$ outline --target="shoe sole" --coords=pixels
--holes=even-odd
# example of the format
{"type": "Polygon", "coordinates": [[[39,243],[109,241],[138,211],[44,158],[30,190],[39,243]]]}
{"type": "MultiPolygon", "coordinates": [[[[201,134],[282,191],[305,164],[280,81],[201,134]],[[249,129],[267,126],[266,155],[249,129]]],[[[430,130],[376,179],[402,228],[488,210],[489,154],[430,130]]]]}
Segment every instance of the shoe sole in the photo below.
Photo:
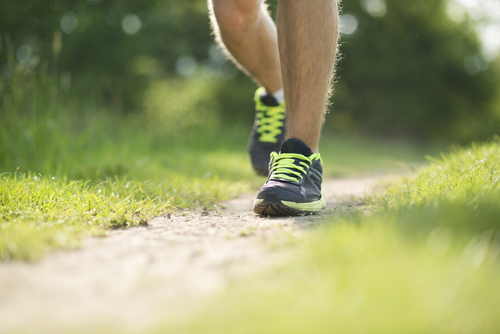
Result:
{"type": "Polygon", "coordinates": [[[270,193],[263,199],[256,199],[254,202],[254,212],[262,216],[288,216],[311,215],[319,212],[326,207],[326,203],[323,197],[318,201],[303,203],[299,203],[287,201],[282,201],[277,194],[270,193]]]}

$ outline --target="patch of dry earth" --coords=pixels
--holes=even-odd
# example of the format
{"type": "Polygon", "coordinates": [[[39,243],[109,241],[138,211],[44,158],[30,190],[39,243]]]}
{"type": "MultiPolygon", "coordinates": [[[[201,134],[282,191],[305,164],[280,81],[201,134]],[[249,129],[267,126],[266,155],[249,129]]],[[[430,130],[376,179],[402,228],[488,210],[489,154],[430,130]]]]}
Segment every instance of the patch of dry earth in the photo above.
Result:
{"type": "MultiPolygon", "coordinates": [[[[89,238],[80,250],[55,252],[41,261],[31,263],[15,262],[0,264],[0,333],[24,333],[87,332],[96,327],[135,331],[162,318],[179,316],[179,310],[185,309],[186,305],[201,304],[211,294],[218,291],[230,282],[278,261],[281,253],[266,246],[268,240],[290,233],[299,233],[303,228],[319,223],[320,216],[288,218],[260,218],[251,211],[254,195],[250,194],[226,202],[222,208],[208,212],[198,210],[154,219],[148,226],[108,232],[105,238],[89,238]]],[[[330,209],[340,206],[361,204],[365,195],[372,191],[376,178],[367,177],[354,179],[335,179],[324,181],[323,194],[330,209]]]]}

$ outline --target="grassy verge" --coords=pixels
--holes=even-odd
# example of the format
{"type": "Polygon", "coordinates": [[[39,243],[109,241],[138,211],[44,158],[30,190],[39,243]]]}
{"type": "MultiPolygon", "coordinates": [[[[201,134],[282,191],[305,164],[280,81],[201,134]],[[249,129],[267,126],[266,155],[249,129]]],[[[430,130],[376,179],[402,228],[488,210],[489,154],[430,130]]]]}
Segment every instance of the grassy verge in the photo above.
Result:
{"type": "Polygon", "coordinates": [[[184,323],[164,326],[158,332],[170,330],[180,333],[450,333],[496,333],[500,328],[497,311],[500,306],[500,288],[497,283],[500,277],[500,141],[476,146],[464,149],[458,149],[435,160],[414,177],[405,180],[391,188],[387,194],[377,200],[380,209],[370,216],[356,215],[349,218],[337,219],[295,241],[293,255],[288,262],[263,275],[236,284],[210,303],[210,307],[184,323]]]}
{"type": "MultiPolygon", "coordinates": [[[[67,147],[61,150],[64,154],[52,173],[45,174],[22,170],[3,173],[0,178],[0,259],[37,259],[51,249],[77,247],[82,236],[88,234],[101,235],[104,229],[124,227],[147,223],[152,217],[183,208],[208,207],[219,201],[233,197],[241,193],[255,191],[266,179],[253,176],[245,149],[247,135],[245,130],[229,131],[221,136],[213,131],[189,133],[183,137],[186,141],[177,141],[173,138],[151,135],[146,128],[136,128],[123,120],[119,130],[115,129],[115,140],[110,140],[107,129],[91,134],[92,141],[78,147],[78,137],[70,145],[67,138],[58,142],[67,147]]],[[[324,154],[327,158],[327,175],[350,175],[357,172],[367,172],[366,167],[348,167],[349,173],[339,173],[353,154],[344,158],[338,147],[345,148],[350,145],[352,151],[361,151],[366,143],[357,141],[349,144],[333,138],[324,154]]],[[[376,147],[381,156],[363,161],[387,168],[394,167],[401,158],[382,145],[376,147]],[[392,159],[381,162],[382,157],[392,159]]],[[[423,156],[418,150],[410,149],[416,161],[423,156]]],[[[104,118],[99,121],[101,129],[106,122],[110,125],[116,121],[104,118]]]]}
{"type": "MultiPolygon", "coordinates": [[[[206,136],[215,145],[208,151],[204,145],[197,145],[187,142],[172,145],[172,138],[151,135],[146,128],[135,127],[125,121],[113,130],[118,134],[113,140],[106,131],[92,135],[92,141],[79,147],[75,138],[68,137],[56,143],[64,154],[58,158],[58,167],[53,170],[42,168],[47,174],[20,169],[0,174],[0,258],[4,260],[15,259],[37,259],[51,249],[75,247],[82,236],[90,234],[101,235],[104,229],[126,227],[147,223],[152,217],[188,207],[209,207],[217,202],[251,190],[252,181],[257,183],[258,178],[253,176],[245,155],[219,142],[208,132],[206,136]]],[[[101,121],[109,123],[111,129],[112,122],[103,117],[101,121]]]]}
{"type": "Polygon", "coordinates": [[[325,165],[324,173],[326,177],[346,177],[363,174],[372,174],[392,172],[406,170],[413,171],[425,163],[425,156],[436,154],[442,149],[437,146],[427,147],[419,147],[403,142],[384,140],[375,140],[371,138],[367,138],[350,136],[337,136],[330,134],[323,134],[320,145],[320,152],[325,165]]]}
{"type": "MultiPolygon", "coordinates": [[[[51,149],[63,152],[54,168],[41,168],[45,173],[32,172],[28,169],[9,171],[15,168],[4,168],[0,178],[0,259],[38,259],[51,249],[76,247],[84,234],[102,235],[104,229],[126,227],[146,223],[153,217],[184,208],[210,207],[215,203],[242,193],[255,191],[266,179],[253,175],[246,152],[247,129],[238,129],[221,134],[212,131],[186,133],[181,141],[149,132],[146,125],[140,127],[131,125],[130,121],[122,120],[120,124],[112,126],[116,121],[111,118],[103,117],[95,121],[101,130],[95,130],[86,144],[79,144],[78,138],[59,138],[51,149]],[[109,131],[114,131],[114,140],[110,139],[109,131]]],[[[368,171],[365,167],[349,167],[345,174],[338,171],[347,170],[345,163],[351,156],[344,157],[340,149],[350,145],[352,151],[361,151],[367,142],[355,141],[345,145],[345,139],[332,138],[323,154],[326,158],[327,168],[326,174],[339,176],[368,171]]],[[[376,149],[381,155],[364,161],[388,168],[394,167],[401,157],[393,153],[381,143],[376,149]],[[381,157],[393,159],[381,162],[381,157]]],[[[410,148],[415,161],[422,158],[420,151],[410,148]]],[[[52,159],[50,151],[45,157],[52,159]]]]}
{"type": "MultiPolygon", "coordinates": [[[[0,260],[23,259],[37,259],[52,249],[77,247],[83,235],[101,235],[105,229],[144,224],[153,217],[175,210],[191,207],[209,207],[215,203],[244,192],[255,191],[265,180],[253,175],[246,152],[246,143],[251,125],[226,125],[209,111],[217,107],[210,101],[210,87],[217,83],[204,80],[155,82],[145,96],[144,113],[127,115],[97,103],[91,99],[75,99],[64,94],[46,70],[46,64],[41,64],[39,68],[29,69],[19,66],[11,76],[0,83],[0,260]]],[[[322,152],[327,166],[326,175],[341,175],[394,166],[400,160],[421,161],[423,156],[420,150],[407,146],[405,150],[397,150],[385,144],[375,144],[367,140],[357,140],[324,136],[322,152]]]]}

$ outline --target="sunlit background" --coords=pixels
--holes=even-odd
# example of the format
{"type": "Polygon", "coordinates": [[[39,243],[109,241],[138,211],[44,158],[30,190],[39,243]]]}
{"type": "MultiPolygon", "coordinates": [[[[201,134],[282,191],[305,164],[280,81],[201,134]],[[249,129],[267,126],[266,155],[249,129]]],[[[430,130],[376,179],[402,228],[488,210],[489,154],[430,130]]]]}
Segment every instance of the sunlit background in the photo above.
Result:
{"type": "MultiPolygon", "coordinates": [[[[346,205],[328,207],[320,225],[296,239],[282,221],[264,223],[266,237],[258,240],[274,251],[286,246],[297,250],[291,261],[259,279],[243,271],[246,280],[238,282],[231,273],[228,298],[207,302],[201,316],[182,315],[188,323],[185,330],[158,330],[154,333],[332,333],[388,333],[479,333],[498,332],[500,228],[500,142],[493,139],[500,130],[500,1],[492,0],[343,0],[341,6],[341,43],[334,90],[320,146],[325,178],[350,177],[348,184],[364,182],[365,175],[383,175],[404,169],[410,176],[379,197],[347,198],[346,205]],[[455,143],[466,145],[420,169],[426,155],[437,156],[455,143]],[[469,145],[482,139],[489,143],[469,145]]],[[[254,117],[253,95],[257,86],[226,59],[212,37],[205,0],[0,0],[0,261],[39,259],[52,250],[74,248],[83,236],[104,234],[106,229],[145,225],[157,216],[168,219],[181,213],[195,217],[207,213],[218,221],[222,201],[259,189],[265,179],[254,175],[245,149],[254,117]]],[[[21,309],[36,315],[32,305],[15,302],[13,306],[4,297],[7,315],[21,309]]],[[[237,236],[226,234],[227,243],[258,237],[249,226],[237,236]]],[[[130,310],[122,297],[113,294],[119,314],[129,318],[130,310]]],[[[154,290],[156,278],[147,274],[138,286],[154,290]]],[[[172,312],[163,312],[160,303],[153,303],[162,320],[172,321],[172,312]]],[[[74,331],[94,332],[86,321],[74,323],[74,331]]],[[[204,245],[189,258],[201,264],[204,245]]],[[[19,321],[29,327],[37,317],[18,317],[19,321]]],[[[80,281],[68,276],[80,296],[80,281]]],[[[269,1],[271,13],[275,16],[278,1],[269,1]]],[[[165,247],[175,247],[178,240],[165,240],[165,247]]],[[[17,280],[7,275],[7,290],[17,280]]],[[[37,314],[47,323],[60,324],[37,314]]],[[[112,332],[113,323],[101,332],[112,332]]],[[[149,267],[150,258],[140,266],[149,267]]]]}
{"type": "MultiPolygon", "coordinates": [[[[57,119],[73,115],[73,131],[80,134],[86,126],[74,125],[77,115],[109,114],[117,122],[131,115],[138,117],[150,127],[166,134],[189,129],[210,128],[217,132],[240,127],[247,133],[253,121],[253,93],[256,85],[228,61],[213,40],[205,1],[157,0],[88,0],[12,1],[2,0],[0,15],[0,103],[4,141],[26,131],[17,120],[26,117],[25,125],[47,116],[49,126],[57,119]]],[[[332,104],[326,119],[325,132],[350,136],[362,136],[423,144],[436,143],[467,143],[474,139],[487,140],[500,131],[499,65],[500,33],[500,3],[495,0],[352,0],[341,3],[341,44],[332,104]]],[[[1,154],[20,164],[11,147],[3,146],[1,154]]],[[[270,9],[274,17],[278,1],[269,1],[270,9]]],[[[20,136],[19,141],[29,141],[29,136],[20,136]]]]}

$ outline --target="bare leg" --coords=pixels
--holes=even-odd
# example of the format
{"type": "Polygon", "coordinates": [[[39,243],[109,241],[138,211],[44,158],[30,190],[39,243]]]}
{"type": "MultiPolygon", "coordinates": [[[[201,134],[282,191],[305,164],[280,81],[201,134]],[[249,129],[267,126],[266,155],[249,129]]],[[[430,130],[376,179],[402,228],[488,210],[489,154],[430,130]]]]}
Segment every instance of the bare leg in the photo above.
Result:
{"type": "Polygon", "coordinates": [[[267,7],[262,0],[209,0],[209,9],[216,39],[221,46],[227,48],[228,56],[244,71],[266,88],[267,92],[273,93],[282,88],[276,28],[267,11],[267,7]]]}
{"type": "Polygon", "coordinates": [[[300,139],[309,146],[314,152],[318,152],[319,139],[332,79],[338,40],[338,14],[336,0],[309,0],[305,1],[291,0],[281,0],[278,9],[278,35],[282,74],[288,120],[287,137],[300,139]]]}

